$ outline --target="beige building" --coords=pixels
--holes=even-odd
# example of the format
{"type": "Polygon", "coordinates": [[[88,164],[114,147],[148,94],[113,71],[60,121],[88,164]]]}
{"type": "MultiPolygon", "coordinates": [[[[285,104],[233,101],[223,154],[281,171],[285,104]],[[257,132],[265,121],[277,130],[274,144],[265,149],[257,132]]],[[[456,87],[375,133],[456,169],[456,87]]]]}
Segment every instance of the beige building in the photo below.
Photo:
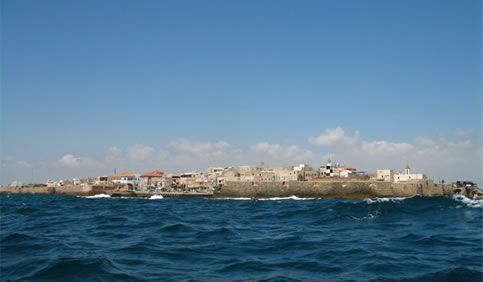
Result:
{"type": "Polygon", "coordinates": [[[394,182],[394,174],[393,170],[389,169],[377,169],[376,174],[376,180],[379,181],[390,182],[394,182]]]}
{"type": "Polygon", "coordinates": [[[163,178],[164,174],[162,171],[156,170],[149,173],[142,174],[139,179],[140,179],[139,185],[142,187],[153,186],[161,186],[159,185],[163,178]]]}
{"type": "Polygon", "coordinates": [[[274,172],[275,176],[275,181],[282,181],[280,182],[289,181],[296,181],[298,176],[298,172],[293,169],[294,168],[288,167],[280,167],[278,168],[273,168],[272,171],[274,172]]]}

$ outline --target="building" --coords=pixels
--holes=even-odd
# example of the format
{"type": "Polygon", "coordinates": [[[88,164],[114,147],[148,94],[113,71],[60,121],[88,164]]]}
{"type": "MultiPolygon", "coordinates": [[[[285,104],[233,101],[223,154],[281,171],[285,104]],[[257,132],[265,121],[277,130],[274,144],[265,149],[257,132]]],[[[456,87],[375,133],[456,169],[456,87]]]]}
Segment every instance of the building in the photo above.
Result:
{"type": "Polygon", "coordinates": [[[333,177],[334,175],[334,167],[333,167],[330,159],[329,159],[325,167],[325,171],[324,175],[327,177],[333,177]]]}
{"type": "Polygon", "coordinates": [[[376,180],[379,181],[390,182],[394,182],[394,174],[393,170],[389,169],[377,169],[376,174],[376,180]]]}
{"type": "Polygon", "coordinates": [[[138,182],[136,177],[135,174],[127,172],[120,174],[116,174],[112,175],[112,182],[115,183],[123,184],[127,184],[132,188],[138,187],[137,186],[138,182]]]}
{"type": "MultiPolygon", "coordinates": [[[[338,172],[338,176],[344,178],[348,178],[356,175],[356,168],[354,168],[350,166],[345,166],[343,167],[338,167],[337,170],[338,172]]],[[[334,175],[335,177],[335,173],[334,171],[334,175]]]]}
{"type": "Polygon", "coordinates": [[[139,185],[142,187],[153,186],[159,186],[159,185],[162,181],[164,174],[162,171],[156,170],[151,172],[143,174],[140,177],[139,185]]]}
{"type": "Polygon", "coordinates": [[[418,174],[413,174],[412,175],[410,166],[407,164],[403,175],[400,171],[398,174],[394,175],[394,183],[404,182],[408,182],[413,181],[422,180],[427,178],[426,175],[420,173],[418,174]]]}
{"type": "Polygon", "coordinates": [[[298,172],[293,169],[295,168],[289,167],[279,167],[277,168],[273,168],[272,170],[275,175],[275,181],[285,182],[286,181],[296,181],[298,176],[298,172]]]}

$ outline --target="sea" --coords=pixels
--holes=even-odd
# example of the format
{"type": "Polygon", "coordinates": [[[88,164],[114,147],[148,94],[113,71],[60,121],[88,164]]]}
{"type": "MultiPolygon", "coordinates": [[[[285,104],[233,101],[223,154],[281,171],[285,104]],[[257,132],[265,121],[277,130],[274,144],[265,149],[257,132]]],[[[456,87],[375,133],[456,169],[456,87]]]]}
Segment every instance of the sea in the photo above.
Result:
{"type": "Polygon", "coordinates": [[[468,199],[462,196],[358,199],[303,199],[295,197],[263,199],[214,199],[112,198],[106,195],[87,197],[29,194],[0,194],[0,280],[5,281],[21,280],[41,281],[270,281],[483,281],[483,200],[468,199]]]}

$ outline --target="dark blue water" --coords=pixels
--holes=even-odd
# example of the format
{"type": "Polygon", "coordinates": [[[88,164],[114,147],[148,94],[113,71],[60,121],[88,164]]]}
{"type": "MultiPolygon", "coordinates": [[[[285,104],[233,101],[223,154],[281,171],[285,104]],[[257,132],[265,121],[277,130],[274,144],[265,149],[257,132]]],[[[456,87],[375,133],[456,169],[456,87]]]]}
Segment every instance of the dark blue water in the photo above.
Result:
{"type": "Polygon", "coordinates": [[[328,199],[318,200],[284,200],[146,199],[88,198],[54,195],[35,195],[1,194],[0,241],[0,280],[124,280],[128,281],[141,280],[223,280],[291,280],[305,281],[324,280],[390,280],[443,281],[482,281],[483,249],[483,202],[461,198],[448,197],[369,200],[328,199]]]}

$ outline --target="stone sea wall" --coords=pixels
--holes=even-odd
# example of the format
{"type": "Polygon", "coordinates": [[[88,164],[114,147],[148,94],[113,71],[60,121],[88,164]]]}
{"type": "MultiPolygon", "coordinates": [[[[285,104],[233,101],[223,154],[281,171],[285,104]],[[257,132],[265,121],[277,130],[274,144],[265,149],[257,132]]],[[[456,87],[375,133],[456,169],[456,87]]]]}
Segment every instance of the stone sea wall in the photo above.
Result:
{"type": "MultiPolygon", "coordinates": [[[[300,181],[278,182],[229,182],[224,186],[216,190],[212,197],[221,198],[261,198],[284,197],[296,196],[302,198],[332,198],[336,197],[351,198],[398,197],[408,197],[416,195],[432,196],[449,195],[453,195],[453,188],[452,184],[435,184],[432,180],[427,180],[411,183],[394,183],[370,181],[340,180],[330,180],[326,181],[300,181]]],[[[146,197],[141,193],[135,193],[131,191],[127,191],[127,187],[123,187],[119,185],[86,185],[84,186],[40,187],[12,187],[4,186],[0,187],[0,193],[25,193],[58,194],[85,196],[100,194],[137,197],[146,197]]],[[[182,196],[196,196],[196,194],[192,195],[185,195],[181,193],[182,196]]]]}
{"type": "Polygon", "coordinates": [[[86,185],[82,186],[78,185],[76,186],[70,186],[50,187],[40,186],[42,187],[25,186],[21,187],[1,186],[0,189],[0,193],[27,193],[50,194],[60,194],[71,195],[86,196],[104,193],[111,192],[119,186],[107,185],[92,185],[94,186],[86,185]]]}
{"type": "Polygon", "coordinates": [[[437,184],[430,180],[424,180],[411,183],[394,183],[370,181],[300,181],[278,182],[227,182],[226,185],[215,191],[214,197],[221,198],[263,198],[296,196],[302,198],[332,198],[336,197],[351,198],[397,197],[408,197],[416,195],[432,196],[449,195],[453,195],[452,184],[437,184]]]}

